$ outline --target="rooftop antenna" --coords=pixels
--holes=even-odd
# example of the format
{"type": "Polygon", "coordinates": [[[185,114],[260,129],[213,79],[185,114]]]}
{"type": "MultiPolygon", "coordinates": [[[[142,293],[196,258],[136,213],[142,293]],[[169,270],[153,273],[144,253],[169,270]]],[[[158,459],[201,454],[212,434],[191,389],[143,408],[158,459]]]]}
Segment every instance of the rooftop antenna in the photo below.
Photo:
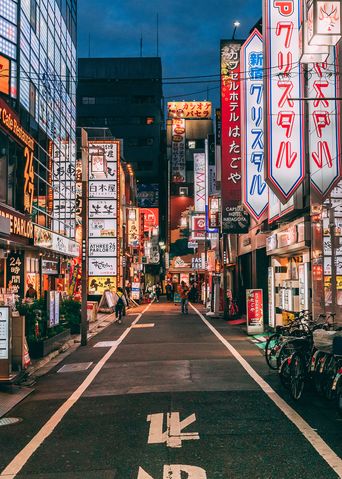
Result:
{"type": "Polygon", "coordinates": [[[157,27],[156,36],[156,41],[157,53],[157,57],[159,57],[159,13],[157,13],[157,24],[156,29],[157,27]]]}
{"type": "Polygon", "coordinates": [[[143,55],[143,36],[141,31],[140,46],[140,57],[144,56],[143,55]]]}

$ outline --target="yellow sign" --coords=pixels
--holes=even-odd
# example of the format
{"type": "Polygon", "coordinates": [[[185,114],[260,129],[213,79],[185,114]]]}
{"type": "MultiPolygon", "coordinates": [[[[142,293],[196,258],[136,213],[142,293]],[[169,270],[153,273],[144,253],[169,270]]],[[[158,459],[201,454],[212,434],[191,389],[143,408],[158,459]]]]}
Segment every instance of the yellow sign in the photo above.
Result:
{"type": "Polygon", "coordinates": [[[24,178],[25,181],[24,186],[24,210],[30,214],[32,213],[32,208],[34,192],[34,180],[33,157],[33,151],[30,151],[28,147],[25,147],[24,153],[24,157],[26,161],[25,163],[24,178]]]}
{"type": "Polygon", "coordinates": [[[88,295],[103,295],[106,290],[112,291],[116,291],[117,287],[117,276],[93,276],[88,278],[88,295]]]}
{"type": "Polygon", "coordinates": [[[182,100],[181,102],[168,102],[168,118],[173,118],[196,119],[210,119],[212,114],[212,103],[205,101],[191,101],[187,102],[182,100]]]}

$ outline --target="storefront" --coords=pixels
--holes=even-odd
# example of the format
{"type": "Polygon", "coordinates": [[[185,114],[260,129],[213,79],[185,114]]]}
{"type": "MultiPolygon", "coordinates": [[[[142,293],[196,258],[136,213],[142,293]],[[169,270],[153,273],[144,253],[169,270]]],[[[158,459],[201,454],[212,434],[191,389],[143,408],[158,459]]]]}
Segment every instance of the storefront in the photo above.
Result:
{"type": "Polygon", "coordinates": [[[268,301],[269,323],[271,327],[284,324],[293,319],[295,314],[303,310],[311,309],[311,301],[312,291],[310,277],[311,273],[310,268],[310,222],[305,220],[305,218],[301,218],[283,226],[267,237],[266,246],[266,251],[271,260],[268,270],[268,301]]]}

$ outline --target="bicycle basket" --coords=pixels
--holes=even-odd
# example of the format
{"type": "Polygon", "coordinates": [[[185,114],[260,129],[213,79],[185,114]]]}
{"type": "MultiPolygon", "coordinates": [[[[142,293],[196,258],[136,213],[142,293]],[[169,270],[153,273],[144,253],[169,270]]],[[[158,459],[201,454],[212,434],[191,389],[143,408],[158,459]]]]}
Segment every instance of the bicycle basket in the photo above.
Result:
{"type": "Polygon", "coordinates": [[[342,337],[341,332],[337,331],[336,331],[315,330],[313,333],[313,339],[315,348],[321,351],[328,353],[333,353],[333,344],[334,338],[338,337],[342,337]]]}

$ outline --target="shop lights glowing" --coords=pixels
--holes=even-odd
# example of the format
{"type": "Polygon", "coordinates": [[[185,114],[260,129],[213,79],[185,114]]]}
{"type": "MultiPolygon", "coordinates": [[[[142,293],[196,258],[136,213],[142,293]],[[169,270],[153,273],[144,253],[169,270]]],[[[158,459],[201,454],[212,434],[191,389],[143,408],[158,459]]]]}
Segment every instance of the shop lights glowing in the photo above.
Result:
{"type": "Polygon", "coordinates": [[[329,46],[337,44],[341,37],[342,32],[341,25],[341,1],[321,0],[312,0],[307,2],[307,6],[308,10],[307,14],[308,20],[308,41],[310,45],[319,45],[317,46],[325,45],[329,46]]]}

